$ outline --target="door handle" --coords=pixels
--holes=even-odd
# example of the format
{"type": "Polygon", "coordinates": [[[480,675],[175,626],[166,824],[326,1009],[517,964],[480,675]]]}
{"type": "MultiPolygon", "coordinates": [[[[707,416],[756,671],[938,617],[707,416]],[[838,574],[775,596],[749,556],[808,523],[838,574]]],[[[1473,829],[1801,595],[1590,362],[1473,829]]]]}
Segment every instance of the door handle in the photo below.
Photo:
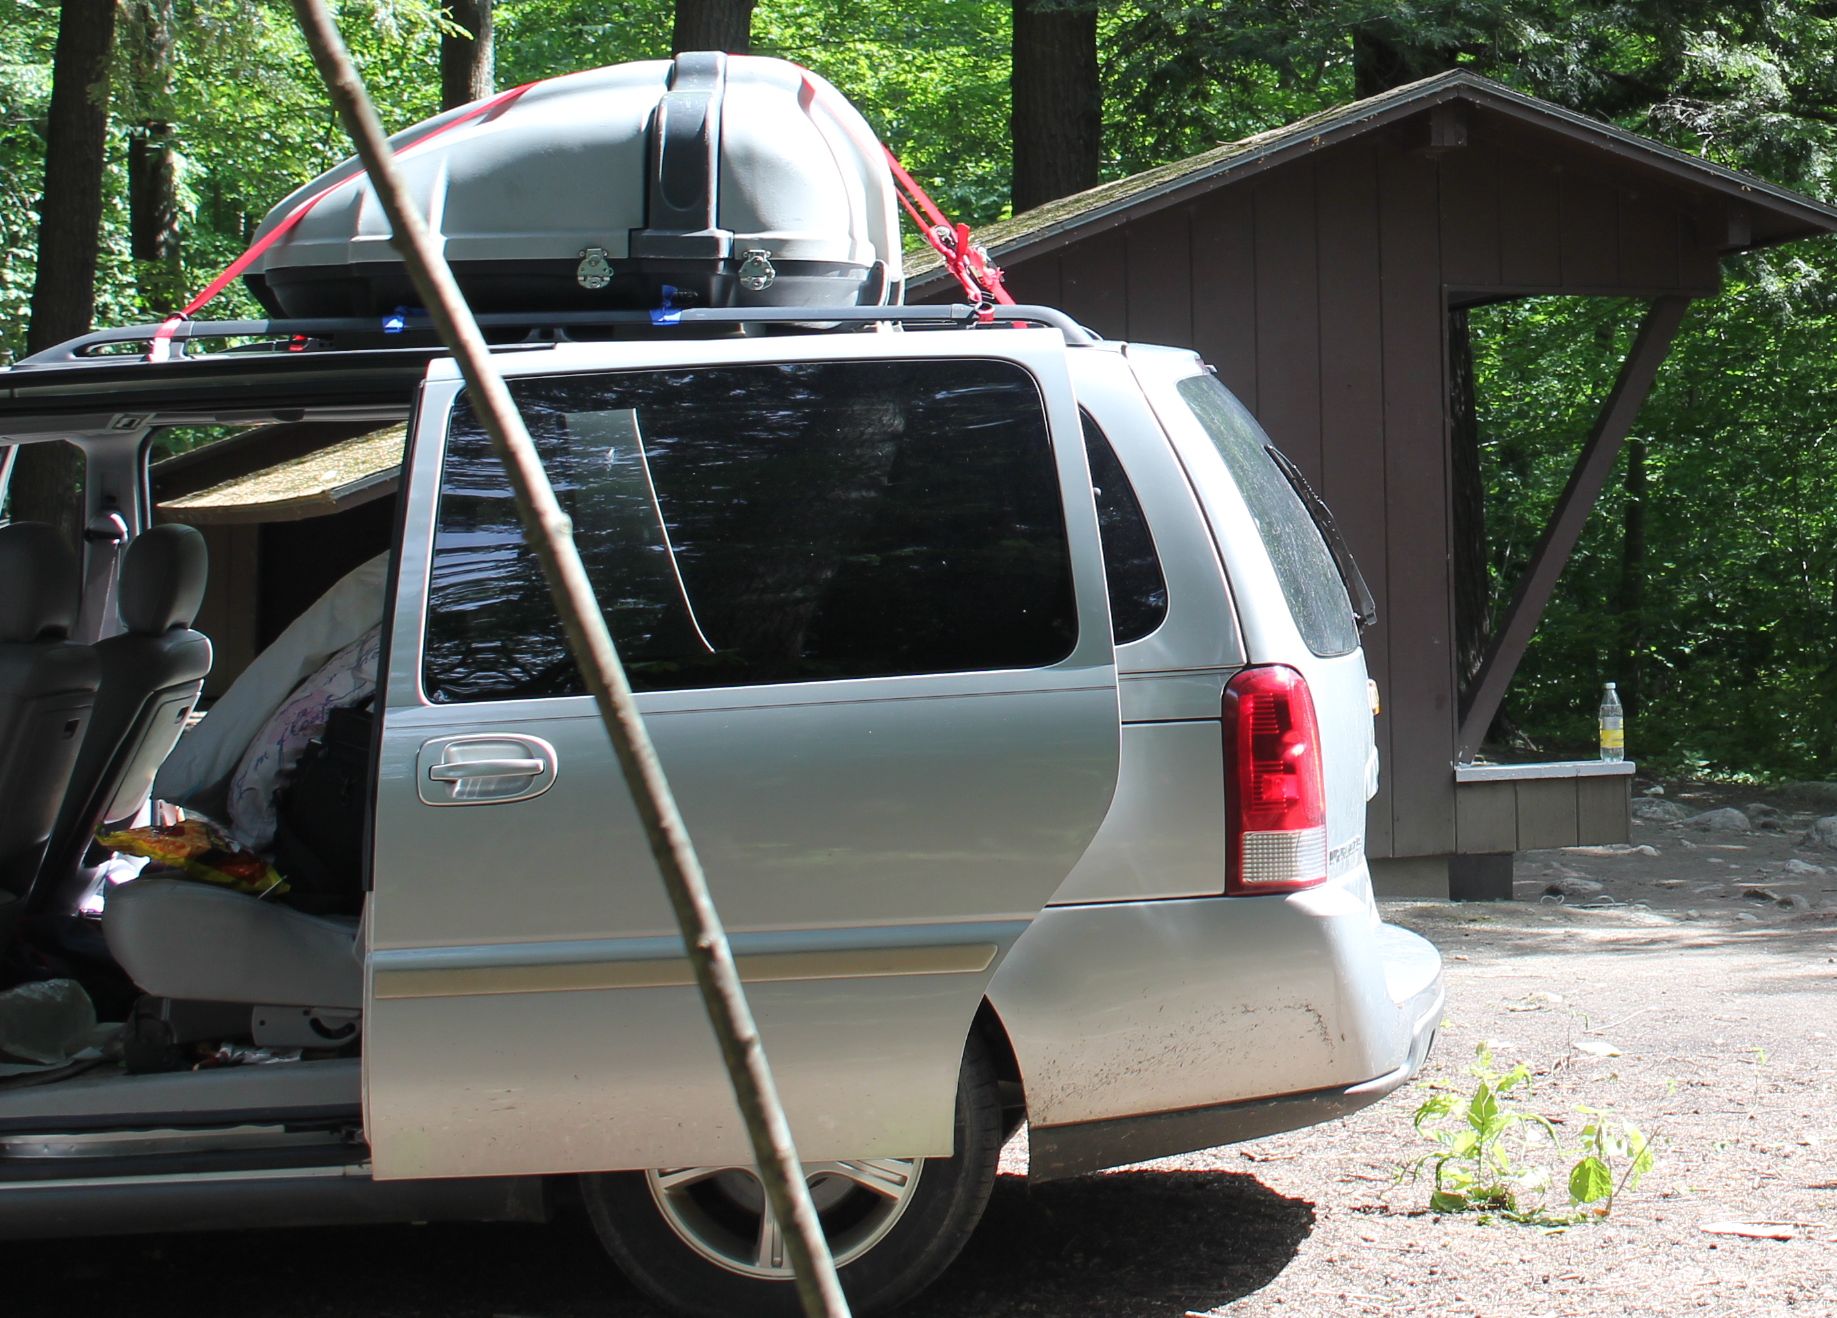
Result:
{"type": "Polygon", "coordinates": [[[423,743],[418,752],[417,787],[420,799],[426,804],[439,806],[486,805],[525,800],[542,794],[555,782],[559,761],[553,746],[543,739],[521,734],[501,733],[477,733],[435,738],[423,743]]]}
{"type": "Polygon", "coordinates": [[[548,767],[544,760],[537,758],[514,759],[486,759],[446,761],[432,765],[428,771],[428,778],[438,782],[457,782],[465,779],[493,777],[536,777],[548,767]]]}

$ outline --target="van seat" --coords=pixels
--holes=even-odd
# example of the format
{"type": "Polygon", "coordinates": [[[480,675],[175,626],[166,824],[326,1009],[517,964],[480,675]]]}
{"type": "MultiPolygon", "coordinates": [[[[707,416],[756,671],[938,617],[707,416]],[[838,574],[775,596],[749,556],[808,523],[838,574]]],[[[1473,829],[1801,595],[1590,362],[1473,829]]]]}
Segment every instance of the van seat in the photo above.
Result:
{"type": "Polygon", "coordinates": [[[50,525],[19,522],[0,527],[0,944],[4,944],[8,909],[16,916],[33,886],[91,718],[101,676],[95,650],[68,639],[77,613],[75,554],[50,525]]]}
{"type": "Polygon", "coordinates": [[[100,669],[99,693],[44,860],[39,883],[27,901],[30,909],[53,907],[61,913],[75,906],[75,894],[87,885],[83,861],[98,828],[127,821],[146,801],[155,771],[179,737],[212,663],[210,640],[190,628],[204,595],[209,556],[200,532],[177,523],[151,527],[135,538],[123,554],[118,593],[122,631],[93,646],[100,669]]]}
{"type": "Polygon", "coordinates": [[[103,931],[111,954],[138,986],[149,995],[180,1000],[357,1010],[362,1007],[363,979],[355,917],[311,915],[278,903],[189,879],[140,878],[123,884],[109,892],[103,918],[103,931]]]}

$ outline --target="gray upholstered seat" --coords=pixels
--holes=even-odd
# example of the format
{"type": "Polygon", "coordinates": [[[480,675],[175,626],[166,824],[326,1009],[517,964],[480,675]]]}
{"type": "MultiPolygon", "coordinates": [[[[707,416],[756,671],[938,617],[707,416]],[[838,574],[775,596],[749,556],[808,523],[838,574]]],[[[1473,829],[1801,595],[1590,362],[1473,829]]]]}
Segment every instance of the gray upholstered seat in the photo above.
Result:
{"type": "Polygon", "coordinates": [[[281,904],[197,881],[149,877],[133,880],[109,892],[102,925],[111,954],[140,988],[153,996],[180,1000],[356,1010],[362,1008],[363,970],[356,947],[357,919],[310,915],[281,904]]]}
{"type": "Polygon", "coordinates": [[[192,527],[174,524],[150,528],[131,541],[123,557],[119,581],[119,611],[125,630],[93,646],[102,673],[94,710],[44,863],[34,906],[53,905],[68,897],[91,839],[102,825],[127,821],[146,799],[155,772],[180,735],[211,665],[210,640],[190,628],[203,596],[209,559],[202,536],[192,527]]]}
{"type": "Polygon", "coordinates": [[[30,892],[91,719],[99,678],[98,658],[92,648],[67,640],[78,611],[76,556],[54,528],[36,522],[0,526],[0,906],[13,906],[30,892]]]}
{"type": "MultiPolygon", "coordinates": [[[[356,1012],[362,1005],[362,969],[355,947],[357,920],[310,915],[282,904],[192,880],[146,877],[115,887],[107,894],[102,929],[112,955],[143,992],[178,1001],[356,1012]]],[[[205,570],[203,540],[187,526],[156,526],[133,541],[125,554],[120,581],[120,610],[128,632],[96,644],[104,668],[95,727],[96,754],[86,745],[77,775],[95,774],[81,807],[59,823],[63,854],[73,869],[95,827],[136,811],[194,702],[210,662],[209,641],[188,628],[202,594],[205,570]]]]}

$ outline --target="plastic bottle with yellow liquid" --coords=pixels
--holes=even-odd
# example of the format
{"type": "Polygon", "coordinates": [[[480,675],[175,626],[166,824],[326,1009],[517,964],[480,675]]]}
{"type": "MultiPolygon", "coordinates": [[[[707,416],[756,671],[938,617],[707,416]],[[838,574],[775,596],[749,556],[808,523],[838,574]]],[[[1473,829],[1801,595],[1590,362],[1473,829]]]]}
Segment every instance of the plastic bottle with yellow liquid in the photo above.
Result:
{"type": "Polygon", "coordinates": [[[1605,684],[1598,715],[1600,760],[1619,763],[1624,757],[1624,712],[1616,690],[1616,684],[1610,681],[1605,684]]]}

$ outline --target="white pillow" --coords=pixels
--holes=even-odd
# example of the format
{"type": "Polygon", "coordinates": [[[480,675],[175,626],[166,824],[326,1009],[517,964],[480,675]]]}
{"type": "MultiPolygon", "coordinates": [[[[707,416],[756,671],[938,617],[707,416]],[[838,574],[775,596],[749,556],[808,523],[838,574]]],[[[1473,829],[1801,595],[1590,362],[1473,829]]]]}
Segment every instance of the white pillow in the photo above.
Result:
{"type": "Polygon", "coordinates": [[[277,824],[276,799],[310,742],[324,732],[332,709],[361,703],[375,692],[380,644],[380,624],[340,650],[304,680],[272,714],[249,744],[229,783],[227,806],[231,833],[245,845],[258,852],[267,852],[274,840],[277,824]]]}
{"type": "Polygon", "coordinates": [[[239,675],[198,724],[183,734],[155,777],[153,797],[221,817],[225,811],[220,796],[251,741],[272,714],[306,678],[339,651],[378,625],[383,614],[389,555],[384,552],[350,571],[301,615],[239,675]]]}

